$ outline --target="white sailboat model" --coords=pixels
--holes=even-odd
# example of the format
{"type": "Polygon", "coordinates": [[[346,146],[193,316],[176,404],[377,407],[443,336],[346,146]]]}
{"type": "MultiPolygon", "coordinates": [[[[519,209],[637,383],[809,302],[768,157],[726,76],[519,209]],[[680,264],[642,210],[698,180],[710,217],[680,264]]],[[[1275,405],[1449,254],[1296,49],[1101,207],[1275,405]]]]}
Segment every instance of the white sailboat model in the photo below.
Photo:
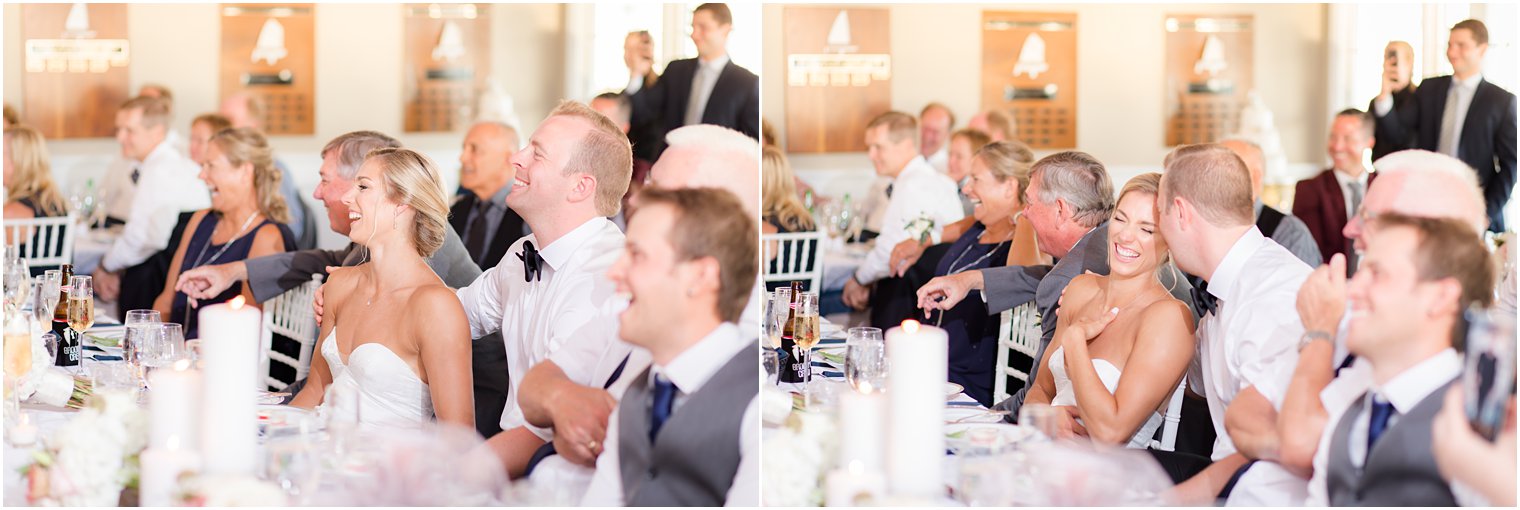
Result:
{"type": "Polygon", "coordinates": [[[1038,33],[1031,33],[1026,39],[1019,53],[1019,57],[1013,69],[1013,76],[1017,77],[1022,74],[1027,74],[1030,79],[1037,79],[1039,74],[1047,72],[1049,68],[1046,58],[1046,43],[1038,33]]]}
{"type": "Polygon", "coordinates": [[[251,62],[265,61],[266,65],[273,65],[288,55],[285,45],[285,35],[283,25],[273,18],[269,18],[265,23],[260,31],[255,48],[251,55],[251,62]]]}
{"type": "Polygon", "coordinates": [[[444,23],[437,45],[432,51],[431,56],[434,61],[451,62],[464,56],[466,52],[462,39],[462,31],[454,21],[450,20],[444,23]]]}
{"type": "Polygon", "coordinates": [[[852,44],[851,31],[847,11],[841,10],[834,20],[826,38],[826,44],[829,51],[844,53],[853,52],[858,48],[852,44]]]}
{"type": "Polygon", "coordinates": [[[64,37],[79,38],[90,38],[94,36],[94,32],[90,28],[88,9],[86,3],[74,3],[71,7],[64,24],[64,37]]]}
{"type": "Polygon", "coordinates": [[[1200,59],[1196,61],[1193,69],[1195,74],[1200,75],[1207,74],[1211,79],[1227,68],[1229,64],[1226,60],[1222,41],[1216,35],[1207,35],[1200,59]]]}

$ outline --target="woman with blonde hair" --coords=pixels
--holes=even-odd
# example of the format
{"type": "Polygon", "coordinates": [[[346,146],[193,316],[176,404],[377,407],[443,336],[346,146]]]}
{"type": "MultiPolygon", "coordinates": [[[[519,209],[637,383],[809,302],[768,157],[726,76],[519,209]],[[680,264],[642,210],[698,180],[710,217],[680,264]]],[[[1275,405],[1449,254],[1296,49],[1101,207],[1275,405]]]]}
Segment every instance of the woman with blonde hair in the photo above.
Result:
{"type": "Polygon", "coordinates": [[[176,249],[170,265],[164,289],[153,304],[171,322],[183,324],[186,338],[198,338],[197,307],[204,304],[225,302],[241,294],[249,304],[255,303],[250,289],[241,283],[236,283],[212,299],[197,302],[175,289],[180,273],[198,267],[232,262],[293,250],[294,238],[285,223],[289,221],[289,213],[280,191],[281,174],[273,163],[270,148],[264,136],[250,128],[223,129],[212,137],[206,147],[199,178],[205,182],[211,196],[211,208],[193,213],[185,226],[186,235],[176,249]]]}
{"type": "MultiPolygon", "coordinates": [[[[799,200],[795,185],[795,177],[783,152],[778,147],[767,145],[762,149],[762,234],[809,232],[817,230],[817,225],[809,212],[799,200]]],[[[765,262],[764,273],[774,273],[780,271],[777,255],[784,261],[792,257],[790,245],[778,250],[777,242],[768,242],[764,250],[772,259],[765,262]]],[[[786,282],[768,282],[766,290],[773,290],[778,287],[785,286],[786,282]]],[[[815,253],[818,248],[816,241],[809,241],[808,253],[815,253]]],[[[804,289],[815,291],[819,289],[804,289]]]]}
{"type": "Polygon", "coordinates": [[[22,125],[17,125],[4,130],[4,182],[6,194],[4,217],[8,220],[61,216],[67,214],[67,203],[58,190],[52,178],[49,156],[43,136],[35,129],[22,125]]]}
{"type": "Polygon", "coordinates": [[[352,188],[341,198],[353,223],[349,235],[352,241],[364,247],[368,257],[366,263],[333,271],[322,292],[325,297],[319,344],[320,356],[314,357],[307,383],[290,405],[308,408],[329,404],[341,415],[355,412],[346,406],[358,404],[361,429],[417,429],[433,419],[473,429],[474,415],[470,332],[464,310],[455,294],[424,261],[442,246],[447,228],[448,203],[434,162],[410,149],[384,148],[372,151],[361,166],[352,188]],[[358,396],[325,403],[329,387],[358,396]]]}
{"type": "Polygon", "coordinates": [[[1159,277],[1169,259],[1168,246],[1158,229],[1157,201],[1160,173],[1145,173],[1131,179],[1122,190],[1107,228],[1109,275],[1086,274],[1074,277],[1065,289],[1054,337],[1042,361],[1050,370],[1041,370],[1026,397],[1025,405],[1046,404],[1068,409],[1055,414],[1063,420],[1080,420],[1081,428],[1065,424],[1057,429],[1080,431],[1095,442],[1145,449],[1162,422],[1158,411],[1176,390],[1195,352],[1193,313],[1188,305],[1172,296],[1159,277]]]}

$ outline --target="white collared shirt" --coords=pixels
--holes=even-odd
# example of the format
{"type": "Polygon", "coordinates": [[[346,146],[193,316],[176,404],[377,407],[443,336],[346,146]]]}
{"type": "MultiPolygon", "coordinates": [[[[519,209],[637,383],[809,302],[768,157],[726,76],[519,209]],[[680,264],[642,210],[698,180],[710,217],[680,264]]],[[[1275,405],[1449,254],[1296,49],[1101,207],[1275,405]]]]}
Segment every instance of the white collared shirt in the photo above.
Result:
{"type": "Polygon", "coordinates": [[[948,147],[949,145],[948,140],[940,149],[926,158],[926,161],[940,173],[948,175],[948,147]]]}
{"type": "Polygon", "coordinates": [[[471,326],[473,339],[500,330],[505,344],[511,383],[500,424],[505,431],[523,425],[545,442],[553,440],[552,430],[528,425],[516,401],[521,380],[532,366],[552,359],[571,381],[582,386],[601,387],[628,353],[627,344],[615,341],[618,322],[617,315],[627,304],[616,297],[614,285],[606,276],[607,269],[621,255],[625,237],[609,219],[596,216],[539,251],[545,262],[539,281],[525,282],[523,264],[518,257],[527,241],[537,243],[536,233],[515,241],[501,263],[481,275],[471,285],[457,291],[471,326]]]}
{"type": "MultiPolygon", "coordinates": [[[[1368,453],[1367,446],[1372,402],[1377,396],[1392,404],[1394,412],[1387,424],[1385,430],[1392,428],[1402,416],[1410,412],[1423,400],[1461,374],[1462,360],[1453,349],[1447,348],[1395,376],[1382,385],[1374,385],[1365,393],[1369,396],[1362,402],[1363,408],[1353,424],[1348,437],[1348,444],[1350,459],[1353,466],[1359,468],[1365,465],[1368,453]]],[[[1335,429],[1331,425],[1327,430],[1335,429]]]]}
{"type": "MultiPolygon", "coordinates": [[[[651,388],[656,374],[666,377],[676,386],[677,392],[672,405],[672,412],[676,413],[688,397],[700,390],[719,369],[741,350],[755,348],[756,344],[750,339],[743,338],[737,326],[725,322],[664,366],[654,365],[648,375],[651,388]]],[[[759,448],[758,395],[746,405],[742,420],[739,449],[741,461],[725,500],[725,506],[759,506],[759,448]]],[[[621,405],[609,418],[604,452],[597,459],[596,473],[581,502],[582,506],[625,506],[619,458],[619,426],[621,405]]]]}
{"type": "Polygon", "coordinates": [[[1370,364],[1363,358],[1358,357],[1349,367],[1340,371],[1326,386],[1320,393],[1319,397],[1327,415],[1326,425],[1323,429],[1313,460],[1313,473],[1310,479],[1306,506],[1329,506],[1327,481],[1330,444],[1334,434],[1335,425],[1354,402],[1372,386],[1372,372],[1370,364]]]}
{"type": "Polygon", "coordinates": [[[1351,187],[1353,183],[1359,185],[1361,191],[1360,196],[1364,202],[1368,186],[1370,172],[1364,170],[1358,177],[1352,178],[1341,171],[1333,168],[1331,172],[1334,175],[1341,189],[1344,205],[1348,219],[1356,217],[1357,211],[1353,208],[1351,187]]]}
{"type": "MultiPolygon", "coordinates": [[[[1202,319],[1197,330],[1200,363],[1194,376],[1203,382],[1211,417],[1217,434],[1212,460],[1217,460],[1237,452],[1225,426],[1226,409],[1242,389],[1253,387],[1279,409],[1297,362],[1297,342],[1304,330],[1295,306],[1298,289],[1313,270],[1286,249],[1262,235],[1253,225],[1231,247],[1208,280],[1207,291],[1219,299],[1219,308],[1202,319]]],[[[1305,498],[1306,481],[1293,475],[1274,462],[1257,462],[1238,482],[1228,501],[1229,505],[1295,506],[1305,498]]]]}
{"type": "MultiPolygon", "coordinates": [[[[103,270],[116,271],[139,264],[166,247],[181,212],[210,208],[210,196],[204,182],[199,179],[199,167],[174,148],[169,142],[165,141],[159,143],[137,167],[139,177],[135,188],[152,190],[152,192],[131,197],[123,231],[103,257],[100,265],[103,270]]],[[[129,165],[125,170],[127,183],[132,170],[129,165]]]]}
{"type": "Polygon", "coordinates": [[[954,182],[947,176],[938,172],[920,156],[915,156],[892,182],[892,189],[879,233],[872,248],[854,275],[860,284],[869,284],[890,275],[891,271],[888,267],[891,251],[898,243],[911,237],[907,229],[909,224],[921,216],[928,216],[934,222],[930,237],[937,243],[943,227],[964,217],[954,182]]]}

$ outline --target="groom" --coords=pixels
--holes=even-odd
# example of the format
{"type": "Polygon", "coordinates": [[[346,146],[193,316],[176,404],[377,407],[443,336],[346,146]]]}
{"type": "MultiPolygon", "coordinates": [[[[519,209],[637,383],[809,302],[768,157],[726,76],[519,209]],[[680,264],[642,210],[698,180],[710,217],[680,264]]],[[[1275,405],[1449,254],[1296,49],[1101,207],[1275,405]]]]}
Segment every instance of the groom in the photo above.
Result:
{"type": "MultiPolygon", "coordinates": [[[[623,246],[625,237],[607,217],[617,214],[632,171],[632,151],[626,137],[614,123],[583,104],[566,100],[550,113],[530,139],[527,147],[510,158],[517,173],[506,204],[523,217],[533,233],[515,242],[500,263],[457,292],[476,338],[500,330],[505,343],[511,383],[500,425],[503,430],[486,441],[514,478],[522,476],[534,451],[554,438],[554,429],[534,426],[526,421],[518,402],[522,379],[534,365],[551,360],[571,381],[584,386],[598,385],[609,378],[627,357],[629,348],[615,340],[617,304],[613,284],[605,275],[623,246]]],[[[602,445],[587,445],[598,452],[602,445]]]]}

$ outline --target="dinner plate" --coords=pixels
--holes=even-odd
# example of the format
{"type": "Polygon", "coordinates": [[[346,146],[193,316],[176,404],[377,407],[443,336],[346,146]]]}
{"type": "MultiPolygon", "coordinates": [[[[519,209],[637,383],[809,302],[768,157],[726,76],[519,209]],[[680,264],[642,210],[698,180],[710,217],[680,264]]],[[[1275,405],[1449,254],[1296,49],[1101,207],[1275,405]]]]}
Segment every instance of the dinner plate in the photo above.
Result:
{"type": "Polygon", "coordinates": [[[954,383],[946,382],[944,391],[946,392],[947,400],[952,400],[958,397],[962,393],[964,389],[961,385],[954,383]]]}
{"type": "Polygon", "coordinates": [[[946,424],[944,430],[947,448],[957,453],[974,449],[999,449],[1028,439],[1034,436],[1033,429],[1016,425],[1004,423],[960,423],[956,424],[946,424]]]}
{"type": "Polygon", "coordinates": [[[989,414],[988,410],[975,407],[961,406],[947,406],[944,410],[944,416],[947,423],[953,422],[964,423],[1002,423],[1004,415],[1000,414],[989,414]]]}
{"type": "Polygon", "coordinates": [[[268,435],[272,431],[280,429],[289,429],[298,428],[303,420],[310,420],[311,431],[318,429],[319,425],[316,414],[312,411],[302,408],[285,405],[279,405],[259,404],[256,412],[258,428],[261,435],[268,435]]]}

